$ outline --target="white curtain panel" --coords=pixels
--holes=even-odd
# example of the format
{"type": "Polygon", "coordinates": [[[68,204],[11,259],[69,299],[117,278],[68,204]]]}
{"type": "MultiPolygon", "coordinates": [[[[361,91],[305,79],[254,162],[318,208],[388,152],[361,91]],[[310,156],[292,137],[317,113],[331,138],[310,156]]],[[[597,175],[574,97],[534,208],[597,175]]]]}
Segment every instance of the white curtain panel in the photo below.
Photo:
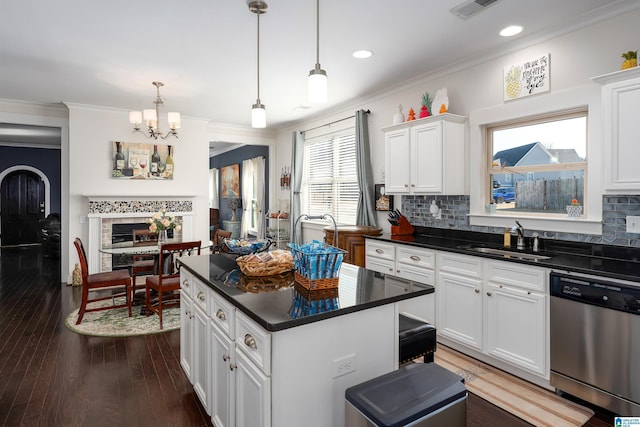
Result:
{"type": "Polygon", "coordinates": [[[258,157],[253,159],[252,158],[254,170],[254,183],[255,195],[257,203],[257,212],[256,217],[258,218],[257,223],[257,230],[258,238],[263,239],[265,235],[265,223],[264,216],[265,212],[264,208],[265,202],[265,157],[258,157]]]}
{"type": "Polygon", "coordinates": [[[253,181],[254,171],[252,159],[243,160],[242,167],[242,206],[243,212],[241,224],[241,236],[246,238],[251,222],[251,204],[254,187],[254,179],[253,181]]]}
{"type": "Polygon", "coordinates": [[[219,172],[217,168],[213,168],[209,170],[209,207],[212,208],[219,209],[219,190],[218,192],[219,185],[218,181],[219,177],[219,172]]]}

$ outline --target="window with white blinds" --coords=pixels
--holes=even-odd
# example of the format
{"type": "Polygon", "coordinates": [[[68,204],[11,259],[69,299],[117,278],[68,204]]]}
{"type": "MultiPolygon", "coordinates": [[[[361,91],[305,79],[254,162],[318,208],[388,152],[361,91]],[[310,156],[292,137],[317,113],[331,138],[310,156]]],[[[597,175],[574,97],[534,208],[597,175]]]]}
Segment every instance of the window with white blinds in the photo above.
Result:
{"type": "Polygon", "coordinates": [[[305,141],[304,163],[304,173],[301,198],[302,204],[302,212],[310,215],[331,214],[339,224],[353,225],[356,221],[356,213],[359,194],[359,188],[357,175],[355,137],[354,131],[350,130],[347,134],[318,137],[305,141]]]}

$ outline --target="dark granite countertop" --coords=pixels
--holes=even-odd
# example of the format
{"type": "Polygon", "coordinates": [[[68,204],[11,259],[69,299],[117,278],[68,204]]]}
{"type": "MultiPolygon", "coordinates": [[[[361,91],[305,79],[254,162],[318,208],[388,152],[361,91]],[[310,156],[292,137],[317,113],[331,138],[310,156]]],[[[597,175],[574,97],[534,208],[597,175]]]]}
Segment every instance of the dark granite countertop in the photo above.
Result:
{"type": "Polygon", "coordinates": [[[432,293],[434,288],[428,285],[420,284],[421,290],[390,297],[385,296],[385,275],[350,264],[343,263],[341,267],[338,288],[331,290],[309,291],[294,283],[293,273],[259,278],[249,278],[241,274],[235,261],[235,257],[227,254],[216,254],[184,257],[179,260],[180,265],[267,330],[276,331],[298,326],[432,293]]]}
{"type": "MultiPolygon", "coordinates": [[[[405,244],[419,247],[502,260],[533,265],[560,271],[588,274],[629,281],[640,282],[640,249],[598,244],[545,240],[541,241],[543,249],[538,254],[551,257],[548,259],[535,261],[531,260],[508,258],[504,256],[480,253],[467,249],[473,246],[489,247],[498,249],[502,248],[502,235],[476,232],[424,228],[416,230],[416,234],[408,236],[392,236],[388,234],[383,234],[379,236],[364,236],[369,239],[405,244]]],[[[511,251],[518,252],[533,253],[529,250],[519,251],[512,246],[511,251]]]]}

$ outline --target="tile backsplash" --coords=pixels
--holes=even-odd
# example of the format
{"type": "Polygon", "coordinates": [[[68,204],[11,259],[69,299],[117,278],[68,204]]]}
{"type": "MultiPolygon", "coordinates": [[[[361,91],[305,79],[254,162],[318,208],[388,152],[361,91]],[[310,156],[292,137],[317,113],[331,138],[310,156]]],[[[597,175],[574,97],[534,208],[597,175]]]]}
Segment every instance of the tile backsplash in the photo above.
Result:
{"type": "MultiPolygon", "coordinates": [[[[503,231],[503,227],[470,226],[468,217],[469,211],[469,196],[465,195],[451,196],[420,196],[401,196],[401,209],[404,214],[414,226],[418,226],[438,228],[501,234],[503,231]],[[434,199],[441,209],[441,219],[434,218],[430,211],[430,205],[434,199]]],[[[527,234],[536,231],[546,239],[552,239],[633,247],[640,247],[640,235],[626,233],[626,215],[640,215],[640,195],[605,195],[602,200],[603,214],[603,236],[597,235],[555,232],[540,230],[527,230],[527,234]]]]}

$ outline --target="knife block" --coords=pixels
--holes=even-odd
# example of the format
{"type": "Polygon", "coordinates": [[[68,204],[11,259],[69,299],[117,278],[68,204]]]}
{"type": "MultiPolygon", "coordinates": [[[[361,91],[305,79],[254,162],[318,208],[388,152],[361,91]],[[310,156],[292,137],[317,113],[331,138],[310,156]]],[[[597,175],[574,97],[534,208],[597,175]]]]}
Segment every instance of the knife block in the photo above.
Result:
{"type": "Polygon", "coordinates": [[[391,226],[391,236],[406,235],[412,235],[416,229],[412,226],[403,214],[399,219],[399,225],[396,226],[394,225],[391,226]]]}

